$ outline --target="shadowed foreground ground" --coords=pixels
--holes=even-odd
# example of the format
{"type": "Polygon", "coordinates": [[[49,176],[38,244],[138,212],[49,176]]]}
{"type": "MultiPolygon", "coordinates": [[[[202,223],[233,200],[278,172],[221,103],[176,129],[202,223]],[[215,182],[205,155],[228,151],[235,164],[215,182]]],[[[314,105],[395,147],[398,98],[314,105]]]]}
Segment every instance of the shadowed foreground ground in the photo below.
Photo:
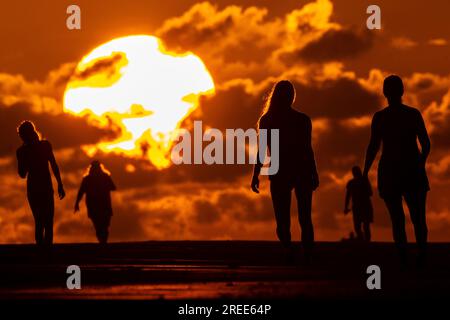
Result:
{"type": "Polygon", "coordinates": [[[286,263],[280,245],[276,242],[221,241],[197,242],[172,242],[117,243],[102,247],[96,244],[66,244],[56,245],[51,255],[44,259],[39,257],[37,249],[31,245],[0,245],[0,299],[11,299],[190,299],[230,298],[237,299],[324,299],[346,298],[381,299],[416,298],[435,296],[439,297],[450,296],[450,244],[431,244],[428,268],[424,271],[417,271],[414,262],[414,249],[411,249],[411,262],[409,270],[401,271],[398,265],[393,245],[386,243],[373,243],[369,245],[360,245],[353,243],[317,243],[314,262],[310,265],[303,265],[300,253],[295,266],[286,263]],[[73,264],[81,266],[82,290],[66,290],[66,267],[73,264]],[[369,291],[366,286],[366,267],[372,264],[380,265],[382,290],[369,291]]]}

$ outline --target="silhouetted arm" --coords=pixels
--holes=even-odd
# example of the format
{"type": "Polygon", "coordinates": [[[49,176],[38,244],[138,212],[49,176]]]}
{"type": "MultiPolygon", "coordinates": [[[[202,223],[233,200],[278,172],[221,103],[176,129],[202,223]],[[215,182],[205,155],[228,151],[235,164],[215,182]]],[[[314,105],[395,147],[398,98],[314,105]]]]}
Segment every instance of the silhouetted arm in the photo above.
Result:
{"type": "MultiPolygon", "coordinates": [[[[253,192],[258,193],[259,193],[259,177],[261,170],[263,166],[263,162],[265,158],[267,150],[267,146],[265,145],[261,146],[259,142],[259,134],[258,136],[258,150],[256,156],[256,161],[254,166],[253,175],[251,183],[251,188],[253,192]],[[260,160],[263,159],[263,161],[260,160]]],[[[271,138],[269,133],[267,136],[267,145],[270,145],[270,140],[271,138]]],[[[260,125],[258,130],[265,129],[264,126],[260,125]]]]}
{"type": "Polygon", "coordinates": [[[316,165],[314,152],[312,146],[312,123],[311,119],[308,118],[307,139],[308,146],[307,147],[308,158],[310,162],[310,167],[312,171],[313,185],[313,190],[317,189],[319,185],[319,177],[316,165]]]}
{"type": "Polygon", "coordinates": [[[60,175],[60,171],[55,158],[52,148],[51,144],[47,141],[48,153],[48,159],[50,163],[53,173],[57,181],[58,185],[58,193],[61,200],[65,197],[65,192],[63,186],[62,180],[60,175]]]}
{"type": "Polygon", "coordinates": [[[252,176],[251,187],[252,191],[256,193],[259,193],[259,177],[263,164],[260,160],[260,154],[262,159],[266,158],[265,157],[266,151],[266,146],[263,146],[263,148],[260,148],[258,142],[258,150],[256,158],[256,162],[254,166],[253,177],[252,176]]]}
{"type": "Polygon", "coordinates": [[[367,178],[366,182],[367,184],[369,197],[373,196],[373,192],[371,184],[369,180],[367,178]]]}
{"type": "Polygon", "coordinates": [[[108,179],[109,177],[109,189],[110,191],[114,191],[117,190],[116,186],[113,181],[111,177],[109,175],[108,179]]]}
{"type": "Polygon", "coordinates": [[[25,179],[27,175],[28,171],[28,169],[26,161],[21,150],[19,148],[16,153],[17,160],[18,164],[18,173],[21,178],[25,179]]]}
{"type": "Polygon", "coordinates": [[[261,171],[262,166],[263,168],[263,163],[261,162],[260,157],[263,159],[265,158],[266,151],[266,147],[260,148],[258,144],[258,150],[257,155],[256,162],[254,166],[253,176],[259,176],[261,171]]]}
{"type": "Polygon", "coordinates": [[[419,142],[421,146],[421,151],[423,164],[425,165],[428,156],[430,152],[431,146],[431,144],[429,136],[423,119],[419,111],[418,127],[418,131],[417,134],[419,142]]]}
{"type": "Polygon", "coordinates": [[[347,185],[346,191],[345,202],[344,209],[344,213],[346,214],[350,211],[349,206],[351,198],[351,194],[349,186],[347,185]]]}
{"type": "Polygon", "coordinates": [[[75,213],[76,212],[80,210],[79,208],[79,204],[83,197],[86,191],[86,181],[87,180],[83,179],[78,192],[74,208],[75,213]]]}
{"type": "Polygon", "coordinates": [[[371,135],[369,144],[367,150],[366,154],[364,171],[363,176],[367,177],[371,167],[380,148],[381,144],[381,134],[379,128],[379,117],[377,113],[373,116],[371,127],[371,135]]]}

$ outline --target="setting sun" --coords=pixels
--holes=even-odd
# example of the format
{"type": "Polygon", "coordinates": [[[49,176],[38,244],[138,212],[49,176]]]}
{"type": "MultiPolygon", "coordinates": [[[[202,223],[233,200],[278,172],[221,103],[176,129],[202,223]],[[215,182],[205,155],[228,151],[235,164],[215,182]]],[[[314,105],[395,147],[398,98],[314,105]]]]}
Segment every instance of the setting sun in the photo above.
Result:
{"type": "Polygon", "coordinates": [[[78,64],[75,72],[68,83],[64,96],[64,107],[65,111],[82,116],[87,115],[91,121],[103,126],[111,125],[120,128],[120,136],[114,141],[103,142],[93,147],[84,147],[90,153],[94,153],[98,150],[105,152],[116,152],[132,157],[146,156],[158,169],[169,167],[170,163],[171,136],[185,118],[197,107],[200,95],[214,93],[214,85],[212,77],[199,57],[189,52],[181,55],[166,51],[159,39],[153,36],[139,35],[115,39],[99,46],[84,57],[78,64]]]}

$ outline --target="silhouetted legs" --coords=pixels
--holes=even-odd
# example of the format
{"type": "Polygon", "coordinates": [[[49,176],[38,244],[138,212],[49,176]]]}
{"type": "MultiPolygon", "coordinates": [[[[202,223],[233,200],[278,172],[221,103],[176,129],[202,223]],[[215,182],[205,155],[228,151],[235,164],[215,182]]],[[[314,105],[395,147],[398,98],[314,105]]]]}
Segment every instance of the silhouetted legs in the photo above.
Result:
{"type": "Polygon", "coordinates": [[[363,223],[363,227],[365,238],[364,236],[365,241],[370,242],[371,240],[371,235],[370,224],[369,222],[365,222],[363,223]]]}
{"type": "Polygon", "coordinates": [[[353,221],[354,225],[354,229],[358,240],[362,240],[365,241],[370,242],[371,238],[370,223],[368,222],[364,222],[359,219],[354,218],[353,221]]]}
{"type": "MultiPolygon", "coordinates": [[[[404,195],[410,214],[414,228],[416,240],[420,251],[420,258],[424,258],[426,249],[427,239],[426,211],[425,207],[426,203],[426,192],[409,192],[404,195]]],[[[406,259],[406,249],[407,239],[405,227],[405,215],[402,202],[402,195],[392,196],[384,199],[391,217],[393,230],[393,236],[400,253],[401,260],[402,259],[404,263],[406,259]]]]}
{"type": "Polygon", "coordinates": [[[277,235],[283,246],[288,247],[291,245],[290,220],[291,193],[292,187],[288,184],[280,181],[271,181],[270,188],[272,200],[276,221],[277,227],[276,231],[277,235]]]}
{"type": "Polygon", "coordinates": [[[96,236],[100,244],[106,244],[108,239],[109,233],[109,228],[111,216],[100,216],[98,217],[91,217],[91,219],[94,225],[95,231],[96,229],[96,236]]]}
{"type": "Polygon", "coordinates": [[[54,200],[52,192],[37,192],[35,193],[29,193],[28,198],[29,204],[32,211],[35,223],[35,238],[36,244],[41,245],[51,245],[53,242],[53,229],[54,207],[54,200]]]}
{"type": "Polygon", "coordinates": [[[426,221],[426,200],[427,192],[416,192],[414,193],[405,193],[405,200],[409,210],[415,233],[416,241],[420,249],[426,248],[428,231],[426,221]]]}
{"type": "Polygon", "coordinates": [[[314,234],[311,216],[312,190],[308,188],[301,188],[301,186],[294,186],[284,181],[279,181],[273,180],[271,183],[270,188],[277,226],[277,235],[282,244],[286,247],[291,246],[290,217],[291,192],[294,187],[298,205],[298,217],[301,229],[301,236],[302,242],[306,250],[311,249],[314,241],[314,234]]]}
{"type": "Polygon", "coordinates": [[[40,245],[44,244],[47,245],[51,245],[53,242],[53,216],[45,216],[47,217],[43,217],[39,218],[35,217],[35,239],[37,244],[40,245]]]}
{"type": "Polygon", "coordinates": [[[400,257],[402,263],[406,263],[406,247],[407,239],[405,227],[405,216],[403,208],[402,199],[402,195],[386,197],[385,196],[384,200],[388,209],[391,218],[392,226],[393,237],[397,247],[399,251],[400,257]]]}
{"type": "Polygon", "coordinates": [[[298,217],[301,229],[301,238],[305,249],[309,250],[312,248],[314,241],[314,233],[311,214],[312,208],[312,189],[304,188],[299,187],[301,186],[296,186],[295,191],[298,207],[298,217]]]}
{"type": "Polygon", "coordinates": [[[415,236],[419,251],[418,262],[419,266],[424,266],[426,258],[427,240],[428,231],[426,221],[426,200],[427,192],[416,192],[414,193],[409,193],[405,194],[405,200],[407,205],[410,212],[411,219],[414,227],[415,236]]]}
{"type": "Polygon", "coordinates": [[[356,239],[358,240],[362,240],[364,239],[364,235],[362,229],[362,222],[358,219],[353,219],[354,228],[356,235],[356,239]]]}

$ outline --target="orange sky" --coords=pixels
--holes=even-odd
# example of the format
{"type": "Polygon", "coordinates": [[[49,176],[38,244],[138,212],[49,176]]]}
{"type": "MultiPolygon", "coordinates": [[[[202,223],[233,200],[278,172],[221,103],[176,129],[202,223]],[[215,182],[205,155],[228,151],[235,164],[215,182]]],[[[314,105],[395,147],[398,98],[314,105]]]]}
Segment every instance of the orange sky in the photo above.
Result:
{"type": "MultiPolygon", "coordinates": [[[[77,63],[96,46],[118,37],[135,34],[157,35],[171,51],[191,51],[201,58],[214,79],[216,94],[201,100],[199,107],[182,125],[189,129],[193,120],[202,120],[206,125],[220,129],[254,127],[261,108],[263,97],[274,80],[284,78],[292,79],[297,89],[296,107],[313,118],[314,143],[322,186],[314,198],[314,220],[318,240],[338,240],[351,230],[351,220],[342,214],[345,185],[351,166],[362,162],[369,135],[370,116],[386,104],[380,94],[383,76],[394,72],[403,77],[407,91],[405,102],[422,110],[432,141],[432,151],[428,168],[432,190],[429,197],[428,216],[431,241],[449,241],[450,214],[450,156],[448,149],[450,142],[450,30],[448,26],[449,1],[378,1],[382,11],[382,31],[368,31],[365,27],[367,1],[230,1],[215,2],[166,1],[163,6],[156,1],[77,1],[82,11],[82,30],[69,32],[65,26],[67,1],[11,2],[2,5],[0,36],[0,132],[3,138],[0,147],[0,243],[33,242],[32,216],[26,202],[24,184],[15,174],[15,149],[21,144],[14,132],[18,122],[25,118],[33,120],[45,137],[52,142],[61,168],[68,195],[64,201],[56,203],[55,230],[56,241],[95,241],[94,233],[84,211],[78,217],[72,214],[73,201],[81,178],[91,160],[82,147],[113,140],[117,132],[112,128],[97,126],[87,119],[64,113],[62,106],[63,93],[77,63]]],[[[113,241],[160,239],[275,239],[273,215],[266,180],[262,181],[262,195],[256,196],[248,188],[252,166],[175,166],[158,171],[145,159],[98,153],[96,157],[101,159],[112,174],[120,190],[114,195],[115,212],[110,233],[113,241]],[[136,169],[130,173],[130,164],[136,169]]],[[[375,210],[374,240],[390,240],[390,221],[383,205],[377,194],[374,198],[375,210]]],[[[294,236],[298,238],[298,226],[293,215],[294,236]]],[[[374,169],[372,183],[376,183],[374,169]]]]}

